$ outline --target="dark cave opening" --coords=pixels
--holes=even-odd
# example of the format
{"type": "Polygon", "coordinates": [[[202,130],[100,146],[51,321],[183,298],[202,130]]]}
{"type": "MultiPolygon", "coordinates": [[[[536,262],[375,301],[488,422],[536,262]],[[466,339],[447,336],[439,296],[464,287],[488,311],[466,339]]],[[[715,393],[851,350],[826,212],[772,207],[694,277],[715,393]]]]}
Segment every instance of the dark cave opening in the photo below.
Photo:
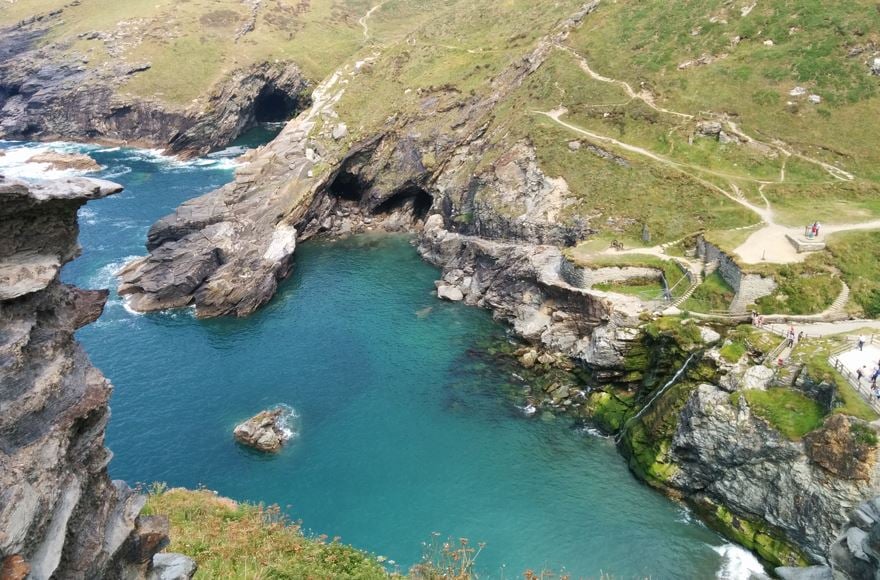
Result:
{"type": "Polygon", "coordinates": [[[415,185],[408,185],[375,207],[373,214],[390,213],[402,209],[409,209],[415,219],[421,220],[425,218],[433,203],[433,197],[426,191],[420,187],[415,185]]]}
{"type": "Polygon", "coordinates": [[[254,113],[254,118],[257,123],[269,123],[286,121],[293,117],[298,110],[298,99],[282,91],[276,89],[270,86],[266,86],[255,99],[253,107],[254,113]]]}
{"type": "Polygon", "coordinates": [[[333,180],[328,188],[328,192],[332,195],[348,201],[360,201],[363,193],[363,188],[358,177],[354,174],[345,170],[341,170],[333,180]]]}

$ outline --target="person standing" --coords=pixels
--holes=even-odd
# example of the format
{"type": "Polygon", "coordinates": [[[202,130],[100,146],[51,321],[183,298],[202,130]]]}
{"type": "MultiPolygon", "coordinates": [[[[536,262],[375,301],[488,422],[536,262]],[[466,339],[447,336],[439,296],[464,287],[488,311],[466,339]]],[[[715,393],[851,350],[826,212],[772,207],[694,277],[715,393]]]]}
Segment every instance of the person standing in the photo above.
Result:
{"type": "Polygon", "coordinates": [[[858,350],[862,352],[866,341],[864,335],[859,335],[858,340],[858,350]]]}

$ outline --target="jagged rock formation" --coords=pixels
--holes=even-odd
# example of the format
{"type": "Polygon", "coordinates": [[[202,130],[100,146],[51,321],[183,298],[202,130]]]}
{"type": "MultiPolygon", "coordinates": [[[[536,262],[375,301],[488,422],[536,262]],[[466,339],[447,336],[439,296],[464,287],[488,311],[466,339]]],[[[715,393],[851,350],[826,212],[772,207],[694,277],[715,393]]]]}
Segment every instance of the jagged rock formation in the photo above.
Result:
{"type": "Polygon", "coordinates": [[[675,467],[665,483],[708,511],[710,518],[723,527],[730,526],[742,533],[744,543],[769,560],[781,551],[775,540],[784,539],[796,545],[814,561],[821,561],[854,506],[880,488],[880,473],[874,460],[875,450],[862,452],[862,461],[856,461],[846,469],[835,469],[829,462],[849,464],[850,455],[859,447],[851,425],[860,421],[841,415],[832,415],[821,429],[811,434],[806,442],[788,440],[750,410],[744,398],[732,399],[729,393],[714,385],[702,384],[693,392],[680,414],[667,461],[675,467]],[[834,440],[831,452],[824,444],[834,440]]]}
{"type": "MultiPolygon", "coordinates": [[[[640,347],[640,303],[619,298],[613,306],[603,293],[584,289],[583,274],[570,264],[559,249],[594,232],[588,218],[569,210],[568,184],[541,171],[534,145],[525,138],[496,156],[493,150],[493,109],[546,61],[554,46],[598,5],[591,1],[523,56],[493,76],[487,94],[467,95],[439,86],[418,93],[418,109],[389,117],[380,130],[350,142],[334,107],[350,82],[364,72],[359,66],[344,67],[314,90],[312,107],[287,126],[275,141],[248,157],[233,183],[185,204],[152,226],[147,241],[148,256],[132,262],[122,271],[119,291],[134,309],[145,311],[193,305],[197,316],[248,315],[272,298],[279,281],[291,271],[296,243],[313,236],[353,233],[371,228],[404,229],[419,233],[419,252],[444,270],[437,292],[446,298],[490,308],[520,336],[551,352],[565,354],[593,372],[597,382],[620,381],[638,387],[641,373],[659,375],[666,371],[646,356],[635,367],[629,352],[640,347]]],[[[706,383],[684,405],[663,415],[676,429],[674,437],[663,441],[663,482],[670,493],[690,495],[727,532],[772,561],[799,563],[822,559],[848,509],[869,494],[878,481],[874,465],[838,466],[822,452],[841,436],[834,423],[809,444],[788,441],[744,407],[733,405],[728,392],[706,383]]],[[[534,365],[539,355],[526,357],[534,365]]]]}
{"type": "Polygon", "coordinates": [[[880,577],[880,496],[862,503],[851,512],[847,523],[838,535],[828,554],[828,565],[814,566],[805,568],[781,567],[775,570],[778,576],[784,580],[875,580],[880,577]]]}
{"type": "Polygon", "coordinates": [[[494,78],[490,95],[467,97],[441,89],[425,96],[417,113],[391,120],[382,131],[348,147],[332,135],[339,132],[333,107],[345,91],[345,84],[362,73],[362,66],[347,66],[315,88],[312,107],[290,123],[275,140],[252,156],[230,185],[183,204],[175,213],[157,222],[150,231],[147,245],[150,255],[129,265],[121,275],[120,293],[128,296],[132,308],[145,311],[194,304],[198,316],[247,315],[273,297],[279,279],[289,274],[296,241],[324,231],[351,232],[377,220],[416,230],[431,209],[442,212],[447,227],[468,234],[545,243],[568,243],[590,231],[585,223],[566,223],[558,217],[565,204],[555,193],[566,189],[565,182],[542,174],[529,144],[524,142],[488,169],[475,176],[469,161],[481,157],[487,145],[485,132],[495,105],[547,59],[554,45],[599,4],[593,0],[561,24],[530,53],[517,60],[494,78]],[[506,193],[493,209],[479,201],[488,190],[502,190],[506,193]]]}
{"type": "Polygon", "coordinates": [[[104,432],[109,416],[110,383],[91,363],[74,338],[75,330],[99,318],[108,292],[82,290],[61,283],[57,276],[62,265],[78,255],[76,210],[87,201],[116,193],[122,188],[109,182],[81,178],[33,185],[0,177],[0,556],[4,578],[22,578],[24,573],[34,580],[53,578],[173,578],[164,567],[153,567],[153,555],[167,544],[167,520],[138,515],[145,499],[120,481],[111,481],[106,470],[112,453],[104,446],[104,432]]]}
{"type": "Polygon", "coordinates": [[[254,123],[263,105],[286,108],[289,114],[304,108],[307,100],[303,95],[309,85],[296,65],[289,62],[264,63],[233,71],[205,96],[205,103],[176,107],[153,100],[121,96],[117,90],[130,77],[150,68],[148,61],[131,65],[112,59],[96,68],[84,66],[89,57],[67,47],[50,44],[42,47],[40,41],[65,13],[61,10],[0,30],[0,138],[97,140],[164,147],[175,153],[202,154],[226,145],[254,123]]]}

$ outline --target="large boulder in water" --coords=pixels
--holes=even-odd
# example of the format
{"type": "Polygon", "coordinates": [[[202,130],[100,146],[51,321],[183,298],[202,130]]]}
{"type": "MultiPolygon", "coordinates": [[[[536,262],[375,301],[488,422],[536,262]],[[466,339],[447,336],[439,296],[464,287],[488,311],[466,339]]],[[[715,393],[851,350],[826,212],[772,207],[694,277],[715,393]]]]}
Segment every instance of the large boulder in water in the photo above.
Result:
{"type": "Polygon", "coordinates": [[[282,406],[274,409],[265,410],[244,422],[236,426],[233,432],[235,438],[243,444],[263,452],[277,452],[286,440],[290,437],[291,433],[286,424],[286,419],[290,412],[282,406]]]}

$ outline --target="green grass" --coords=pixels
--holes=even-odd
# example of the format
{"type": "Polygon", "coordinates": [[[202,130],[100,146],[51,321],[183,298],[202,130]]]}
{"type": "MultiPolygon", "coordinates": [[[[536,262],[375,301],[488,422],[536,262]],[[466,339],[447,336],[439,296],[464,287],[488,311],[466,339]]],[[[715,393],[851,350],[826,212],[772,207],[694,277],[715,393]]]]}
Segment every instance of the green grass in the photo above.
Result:
{"type": "MultiPolygon", "coordinates": [[[[757,310],[763,314],[812,314],[822,312],[830,306],[840,293],[842,288],[840,279],[827,271],[822,271],[814,261],[808,260],[806,263],[785,265],[770,270],[778,285],[774,294],[761,298],[757,302],[757,310]]],[[[825,260],[823,256],[816,255],[817,260],[825,260]]]]}
{"type": "Polygon", "coordinates": [[[663,295],[664,288],[660,283],[654,280],[650,280],[640,281],[631,281],[615,283],[603,283],[594,285],[592,288],[596,290],[618,293],[638,297],[644,300],[654,300],[663,295]]]}
{"type": "Polygon", "coordinates": [[[728,310],[735,295],[734,291],[721,276],[720,272],[716,271],[704,279],[704,281],[697,287],[692,295],[685,301],[681,307],[682,310],[694,312],[706,312],[720,310],[728,310]]]}
{"type": "Polygon", "coordinates": [[[659,0],[623,0],[602,6],[586,26],[572,34],[569,43],[590,58],[594,68],[604,75],[624,79],[634,86],[644,81],[662,100],[662,104],[694,113],[706,110],[733,112],[747,131],[760,126],[763,134],[802,144],[823,144],[829,148],[824,151],[810,150],[830,161],[863,168],[877,176],[878,152],[873,144],[880,121],[875,118],[859,125],[857,117],[877,106],[878,82],[866,73],[862,58],[847,58],[848,49],[868,43],[868,37],[880,28],[880,16],[871,0],[858,0],[829,4],[820,0],[770,0],[758,3],[750,13],[742,16],[740,9],[752,3],[744,0],[722,5],[711,0],[686,0],[672,4],[659,0]],[[796,107],[787,107],[788,91],[798,84],[821,95],[824,101],[819,107],[800,101],[796,107]],[[708,65],[679,69],[680,63],[704,55],[725,56],[708,65]],[[741,41],[734,46],[730,39],[738,35],[741,41]],[[771,48],[763,44],[768,38],[775,43],[771,48]]]}
{"type": "Polygon", "coordinates": [[[866,316],[873,318],[880,318],[880,264],[880,232],[851,232],[832,235],[828,240],[828,248],[832,255],[834,264],[841,270],[844,279],[851,289],[851,300],[855,302],[866,316]]]}
{"type": "Polygon", "coordinates": [[[735,363],[740,360],[747,350],[746,345],[738,342],[731,342],[724,345],[720,350],[720,355],[727,361],[731,363],[735,363]]]}
{"type": "Polygon", "coordinates": [[[285,520],[277,508],[238,503],[219,497],[207,490],[192,491],[183,489],[164,490],[158,485],[155,493],[151,493],[143,512],[148,515],[159,514],[168,515],[171,526],[171,543],[167,550],[185,554],[195,559],[199,566],[196,578],[250,579],[255,578],[362,578],[366,580],[387,578],[386,572],[373,556],[335,541],[306,537],[297,524],[285,520]]]}
{"type": "Polygon", "coordinates": [[[821,426],[824,418],[823,410],[818,403],[795,390],[783,388],[772,388],[765,391],[759,390],[747,390],[734,393],[732,397],[744,396],[754,414],[764,419],[786,437],[792,440],[799,440],[805,435],[821,426]]]}

